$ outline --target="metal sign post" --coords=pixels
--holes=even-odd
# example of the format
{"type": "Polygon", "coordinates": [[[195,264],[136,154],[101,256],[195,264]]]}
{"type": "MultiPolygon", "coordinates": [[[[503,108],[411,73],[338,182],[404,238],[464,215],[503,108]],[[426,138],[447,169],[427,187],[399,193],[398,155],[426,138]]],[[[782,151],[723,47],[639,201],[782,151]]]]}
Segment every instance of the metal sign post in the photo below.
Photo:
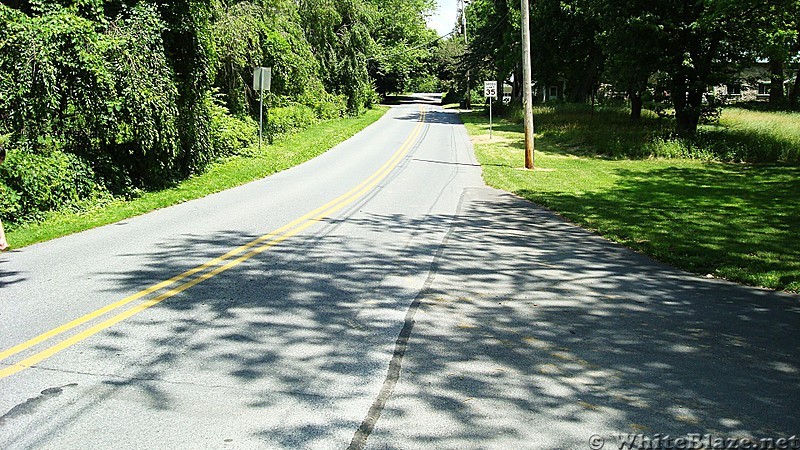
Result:
{"type": "MultiPolygon", "coordinates": [[[[254,72],[253,79],[253,89],[260,91],[260,103],[259,126],[259,150],[261,149],[262,143],[264,107],[263,102],[264,91],[270,91],[271,83],[271,68],[265,67],[257,67],[254,72]]],[[[272,142],[272,138],[270,133],[268,133],[268,140],[271,145],[272,142]]],[[[269,123],[268,107],[267,110],[267,127],[269,123]]]]}
{"type": "Polygon", "coordinates": [[[259,150],[261,150],[262,145],[262,141],[263,119],[263,89],[260,89],[260,103],[259,126],[259,150]]]}
{"type": "Polygon", "coordinates": [[[484,96],[488,99],[489,107],[489,120],[490,130],[489,135],[492,140],[492,99],[497,99],[497,81],[485,81],[484,86],[484,96]]]}

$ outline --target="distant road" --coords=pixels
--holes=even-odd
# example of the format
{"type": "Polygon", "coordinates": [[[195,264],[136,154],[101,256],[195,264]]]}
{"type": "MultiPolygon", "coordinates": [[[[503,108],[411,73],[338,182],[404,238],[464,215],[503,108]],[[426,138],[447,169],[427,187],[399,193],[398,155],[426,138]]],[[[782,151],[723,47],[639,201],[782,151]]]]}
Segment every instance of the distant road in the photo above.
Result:
{"type": "Polygon", "coordinates": [[[360,134],[310,162],[248,185],[115,224],[0,255],[0,448],[180,448],[384,448],[615,449],[622,440],[709,433],[708,439],[787,438],[800,432],[800,297],[699,278],[653,261],[592,234],[531,203],[484,186],[466,133],[455,112],[442,110],[434,96],[419,95],[400,104],[360,134]]]}

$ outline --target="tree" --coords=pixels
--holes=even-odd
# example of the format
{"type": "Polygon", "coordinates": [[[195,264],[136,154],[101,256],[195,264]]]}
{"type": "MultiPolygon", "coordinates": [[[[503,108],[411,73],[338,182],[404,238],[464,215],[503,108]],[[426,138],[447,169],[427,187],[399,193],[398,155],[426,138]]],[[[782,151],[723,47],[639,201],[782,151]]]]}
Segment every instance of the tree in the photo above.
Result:
{"type": "MultiPolygon", "coordinates": [[[[594,11],[581,1],[540,0],[534,3],[531,13],[531,38],[534,79],[539,83],[547,85],[565,82],[571,100],[579,102],[586,101],[595,89],[599,80],[604,60],[602,51],[598,41],[599,21],[594,11]]],[[[486,77],[507,81],[513,73],[515,82],[514,92],[521,93],[520,36],[520,12],[518,2],[511,0],[474,0],[467,9],[469,36],[472,36],[464,63],[472,71],[483,70],[486,77]]]]}
{"type": "MultiPolygon", "coordinates": [[[[763,5],[762,16],[769,19],[759,25],[759,37],[761,49],[759,56],[769,59],[771,80],[770,87],[770,103],[779,105],[785,103],[784,86],[786,65],[791,61],[792,57],[800,53],[800,0],[774,0],[763,5]]],[[[796,103],[796,94],[794,94],[794,102],[796,103]]]]}
{"type": "Polygon", "coordinates": [[[0,6],[4,34],[0,41],[0,134],[9,133],[14,146],[32,154],[50,154],[61,150],[77,155],[89,163],[99,179],[114,192],[123,192],[132,186],[156,185],[175,178],[177,156],[180,152],[176,105],[178,94],[171,67],[165,56],[162,34],[165,25],[153,5],[142,4],[128,10],[126,15],[112,20],[98,15],[102,10],[76,8],[72,5],[50,4],[39,2],[28,9],[34,15],[0,6]]]}
{"type": "Polygon", "coordinates": [[[607,53],[619,55],[620,60],[611,64],[616,74],[640,87],[645,73],[657,67],[659,77],[664,83],[653,88],[667,91],[675,110],[676,128],[680,135],[691,135],[695,133],[706,105],[704,95],[708,87],[730,81],[742,64],[752,61],[752,45],[758,25],[755,2],[744,5],[740,1],[726,0],[710,0],[699,2],[692,0],[609,0],[602,3],[607,17],[615,14],[620,18],[611,22],[606,35],[607,53]],[[627,64],[640,66],[640,70],[620,69],[627,59],[627,64]],[[633,25],[632,30],[624,31],[625,25],[633,25]]]}
{"type": "Polygon", "coordinates": [[[520,59],[521,52],[519,24],[520,20],[519,3],[512,0],[476,0],[468,5],[466,9],[469,44],[468,50],[463,61],[464,71],[469,70],[475,80],[486,79],[504,81],[510,79],[514,75],[515,83],[519,83],[521,70],[520,59]]]}
{"type": "Polygon", "coordinates": [[[434,7],[433,0],[369,0],[375,12],[372,36],[375,43],[369,65],[369,72],[375,82],[378,93],[385,95],[389,93],[404,91],[412,78],[419,77],[429,72],[428,62],[431,58],[433,44],[436,40],[436,33],[426,26],[425,17],[434,7]]]}
{"type": "Polygon", "coordinates": [[[596,89],[602,70],[604,61],[602,49],[598,40],[600,32],[600,22],[596,13],[585,1],[538,0],[533,8],[531,20],[531,44],[533,49],[533,72],[535,80],[546,85],[566,83],[568,98],[574,102],[585,102],[596,89]]]}
{"type": "Polygon", "coordinates": [[[214,78],[215,57],[213,37],[211,30],[212,0],[156,0],[156,4],[163,20],[167,26],[163,34],[165,51],[173,71],[178,91],[177,105],[179,130],[181,144],[177,167],[182,176],[187,176],[205,167],[213,158],[210,136],[210,113],[212,85],[214,78]]]}
{"type": "Polygon", "coordinates": [[[347,97],[348,110],[352,113],[358,113],[365,107],[371,106],[375,99],[375,92],[367,68],[367,62],[374,46],[374,41],[370,33],[374,18],[374,9],[362,0],[300,0],[299,5],[300,20],[307,39],[318,61],[326,89],[330,92],[343,94],[347,97]]]}
{"type": "Polygon", "coordinates": [[[448,98],[445,102],[453,101],[465,92],[465,86],[461,85],[464,77],[460,69],[460,61],[466,50],[466,46],[462,36],[455,35],[451,35],[437,42],[432,57],[432,73],[441,81],[447,92],[448,98]]]}
{"type": "Polygon", "coordinates": [[[298,7],[293,1],[279,0],[268,5],[261,2],[242,1],[217,8],[213,31],[217,60],[215,86],[224,96],[225,104],[230,112],[238,116],[245,116],[257,112],[257,99],[250,85],[254,68],[260,66],[272,67],[271,95],[275,96],[278,104],[294,101],[313,106],[317,102],[325,101],[328,95],[325,91],[320,76],[319,64],[313,53],[300,24],[298,7]]]}
{"type": "Polygon", "coordinates": [[[662,55],[658,50],[664,37],[658,24],[637,14],[640,5],[635,2],[623,2],[612,0],[600,0],[593,5],[600,21],[603,25],[599,40],[606,58],[604,77],[614,88],[627,94],[631,104],[631,119],[635,121],[640,120],[643,104],[643,95],[648,91],[650,77],[661,69],[662,55]]]}

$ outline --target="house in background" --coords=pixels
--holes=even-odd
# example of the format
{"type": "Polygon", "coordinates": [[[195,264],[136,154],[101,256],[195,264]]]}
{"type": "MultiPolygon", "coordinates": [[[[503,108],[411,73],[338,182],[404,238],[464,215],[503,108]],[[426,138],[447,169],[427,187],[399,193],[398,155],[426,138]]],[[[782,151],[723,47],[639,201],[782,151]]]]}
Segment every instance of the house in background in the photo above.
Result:
{"type": "MultiPolygon", "coordinates": [[[[771,88],[771,74],[769,60],[758,60],[753,66],[740,72],[738,81],[724,85],[716,86],[710,89],[708,93],[713,93],[715,97],[723,98],[732,103],[740,102],[763,101],[769,101],[771,88]]],[[[788,97],[795,84],[795,78],[798,76],[796,70],[793,70],[794,76],[789,76],[784,80],[783,85],[784,96],[788,97]]]]}
{"type": "Polygon", "coordinates": [[[542,84],[537,81],[533,83],[533,91],[534,102],[540,101],[543,103],[557,101],[566,99],[566,94],[565,96],[567,79],[562,77],[559,77],[556,83],[544,83],[542,84]]]}

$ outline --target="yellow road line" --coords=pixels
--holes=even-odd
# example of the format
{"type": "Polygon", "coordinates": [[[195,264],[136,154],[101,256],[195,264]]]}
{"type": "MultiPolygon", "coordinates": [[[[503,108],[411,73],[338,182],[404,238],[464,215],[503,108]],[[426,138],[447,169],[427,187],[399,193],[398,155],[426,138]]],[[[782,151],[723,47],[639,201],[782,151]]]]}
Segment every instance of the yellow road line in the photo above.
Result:
{"type": "Polygon", "coordinates": [[[342,209],[367,193],[392,171],[409,151],[420,133],[425,119],[425,111],[422,109],[420,120],[415,128],[398,150],[385,164],[369,177],[346,193],[318,208],[273,231],[190,270],[74,320],[0,353],[0,360],[7,358],[114,310],[218,264],[251,248],[256,247],[243,255],[199,276],[164,293],[95,325],[25,359],[0,370],[0,380],[29,367],[95,334],[225,271],[236,266],[258,254],[297,234],[326,217],[342,209]]]}

